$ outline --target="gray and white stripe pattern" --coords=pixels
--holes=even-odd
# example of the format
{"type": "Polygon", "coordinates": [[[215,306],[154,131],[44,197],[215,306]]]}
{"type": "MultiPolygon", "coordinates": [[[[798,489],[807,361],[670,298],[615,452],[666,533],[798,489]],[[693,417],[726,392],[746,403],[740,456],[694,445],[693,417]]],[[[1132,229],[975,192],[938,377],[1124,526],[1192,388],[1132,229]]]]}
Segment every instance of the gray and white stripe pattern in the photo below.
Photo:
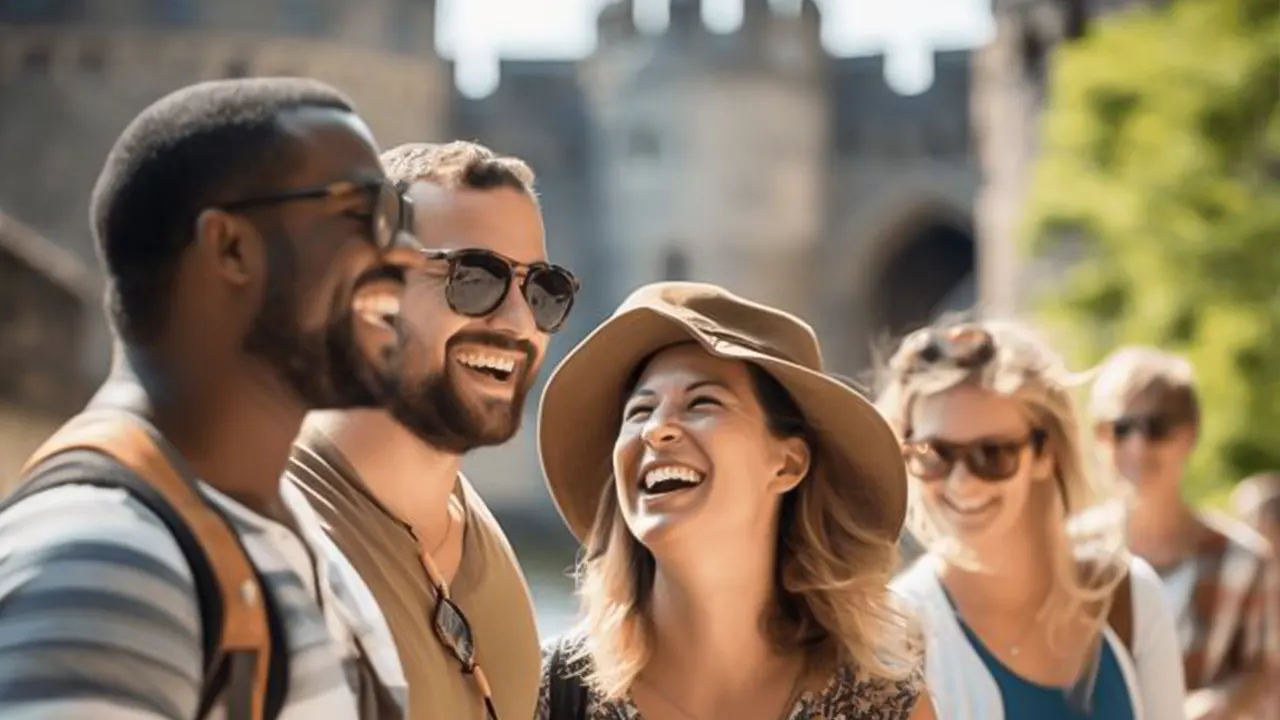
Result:
{"type": "MultiPolygon", "coordinates": [[[[200,615],[191,571],[172,535],[150,510],[122,490],[65,485],[20,501],[0,515],[0,718],[7,720],[66,718],[104,720],[190,720],[197,710],[202,672],[200,615]]],[[[315,599],[309,556],[298,537],[206,487],[204,491],[230,515],[253,561],[259,567],[284,619],[290,654],[290,683],[282,720],[356,718],[356,701],[342,668],[352,652],[347,644],[333,639],[315,599]]],[[[211,720],[223,718],[223,709],[215,707],[211,720]]]]}

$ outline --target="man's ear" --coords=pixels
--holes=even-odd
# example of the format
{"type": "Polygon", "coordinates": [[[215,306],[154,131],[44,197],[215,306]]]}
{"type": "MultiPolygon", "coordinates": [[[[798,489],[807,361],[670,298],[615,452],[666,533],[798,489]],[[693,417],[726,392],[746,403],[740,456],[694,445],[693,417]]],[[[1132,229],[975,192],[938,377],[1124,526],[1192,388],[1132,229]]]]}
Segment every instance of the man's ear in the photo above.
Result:
{"type": "Polygon", "coordinates": [[[807,443],[801,438],[796,437],[780,441],[781,456],[773,475],[769,480],[769,486],[772,491],[780,495],[785,493],[796,487],[808,474],[811,464],[811,452],[807,443]]]}
{"type": "Polygon", "coordinates": [[[212,274],[230,285],[241,287],[250,285],[265,274],[266,260],[262,236],[252,224],[240,217],[215,209],[209,209],[200,213],[196,221],[196,249],[205,267],[210,268],[212,274]]]}

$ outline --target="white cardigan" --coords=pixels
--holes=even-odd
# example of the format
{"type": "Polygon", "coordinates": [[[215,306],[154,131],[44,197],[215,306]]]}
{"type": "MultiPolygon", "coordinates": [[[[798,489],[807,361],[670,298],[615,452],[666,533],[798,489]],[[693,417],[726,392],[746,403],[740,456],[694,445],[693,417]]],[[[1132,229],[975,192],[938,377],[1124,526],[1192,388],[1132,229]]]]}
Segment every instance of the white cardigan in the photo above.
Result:
{"type": "MultiPolygon", "coordinates": [[[[927,555],[893,581],[892,588],[918,614],[926,633],[926,683],[940,720],[1002,720],[1005,716],[1002,699],[995,680],[966,636],[943,590],[938,574],[941,561],[935,556],[927,555]]],[[[1131,564],[1133,611],[1133,655],[1132,659],[1110,627],[1104,628],[1104,636],[1118,659],[1133,706],[1135,720],[1185,720],[1183,708],[1185,685],[1180,648],[1173,617],[1162,596],[1160,579],[1153,569],[1141,559],[1134,558],[1131,564]]]]}

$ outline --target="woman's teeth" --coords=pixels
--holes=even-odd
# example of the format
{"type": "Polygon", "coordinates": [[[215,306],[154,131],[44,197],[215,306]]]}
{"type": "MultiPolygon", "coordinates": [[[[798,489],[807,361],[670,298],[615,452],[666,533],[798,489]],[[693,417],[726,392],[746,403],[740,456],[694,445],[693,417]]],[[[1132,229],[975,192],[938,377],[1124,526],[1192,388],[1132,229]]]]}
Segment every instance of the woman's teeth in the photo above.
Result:
{"type": "Polygon", "coordinates": [[[980,500],[964,502],[948,498],[947,503],[956,511],[966,514],[973,514],[984,510],[995,502],[993,499],[980,500]]]}
{"type": "Polygon", "coordinates": [[[680,466],[666,466],[657,468],[646,473],[642,480],[642,490],[648,494],[659,494],[697,486],[706,478],[703,474],[691,468],[680,466]]]}

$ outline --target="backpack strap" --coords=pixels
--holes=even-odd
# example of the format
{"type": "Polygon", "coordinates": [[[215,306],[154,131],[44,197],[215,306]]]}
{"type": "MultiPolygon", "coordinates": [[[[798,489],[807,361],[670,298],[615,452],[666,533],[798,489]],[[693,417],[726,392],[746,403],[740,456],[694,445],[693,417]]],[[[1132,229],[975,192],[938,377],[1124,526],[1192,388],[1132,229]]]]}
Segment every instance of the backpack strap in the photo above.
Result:
{"type": "Polygon", "coordinates": [[[550,720],[585,720],[587,705],[587,688],[569,662],[567,656],[569,652],[568,643],[558,641],[553,648],[548,663],[548,696],[550,712],[550,720]]]}
{"type": "MultiPolygon", "coordinates": [[[[208,568],[214,591],[200,597],[203,619],[205,603],[216,597],[221,617],[212,652],[205,655],[206,668],[199,717],[204,717],[225,686],[228,718],[263,720],[267,717],[268,680],[272,674],[272,648],[273,628],[268,618],[270,599],[256,570],[227,519],[217,512],[176,469],[139,419],[119,410],[89,410],[72,418],[32,455],[21,472],[27,477],[53,457],[75,450],[93,451],[111,458],[138,477],[139,483],[108,482],[125,487],[159,514],[173,532],[185,555],[205,560],[191,564],[199,584],[202,564],[208,568]]],[[[61,484],[100,484],[80,478],[50,476],[46,482],[33,482],[19,490],[22,497],[61,484]]]]}
{"type": "Polygon", "coordinates": [[[1108,617],[1108,623],[1119,639],[1128,655],[1133,658],[1133,612],[1132,579],[1131,575],[1127,570],[1125,575],[1114,591],[1108,617]]]}

